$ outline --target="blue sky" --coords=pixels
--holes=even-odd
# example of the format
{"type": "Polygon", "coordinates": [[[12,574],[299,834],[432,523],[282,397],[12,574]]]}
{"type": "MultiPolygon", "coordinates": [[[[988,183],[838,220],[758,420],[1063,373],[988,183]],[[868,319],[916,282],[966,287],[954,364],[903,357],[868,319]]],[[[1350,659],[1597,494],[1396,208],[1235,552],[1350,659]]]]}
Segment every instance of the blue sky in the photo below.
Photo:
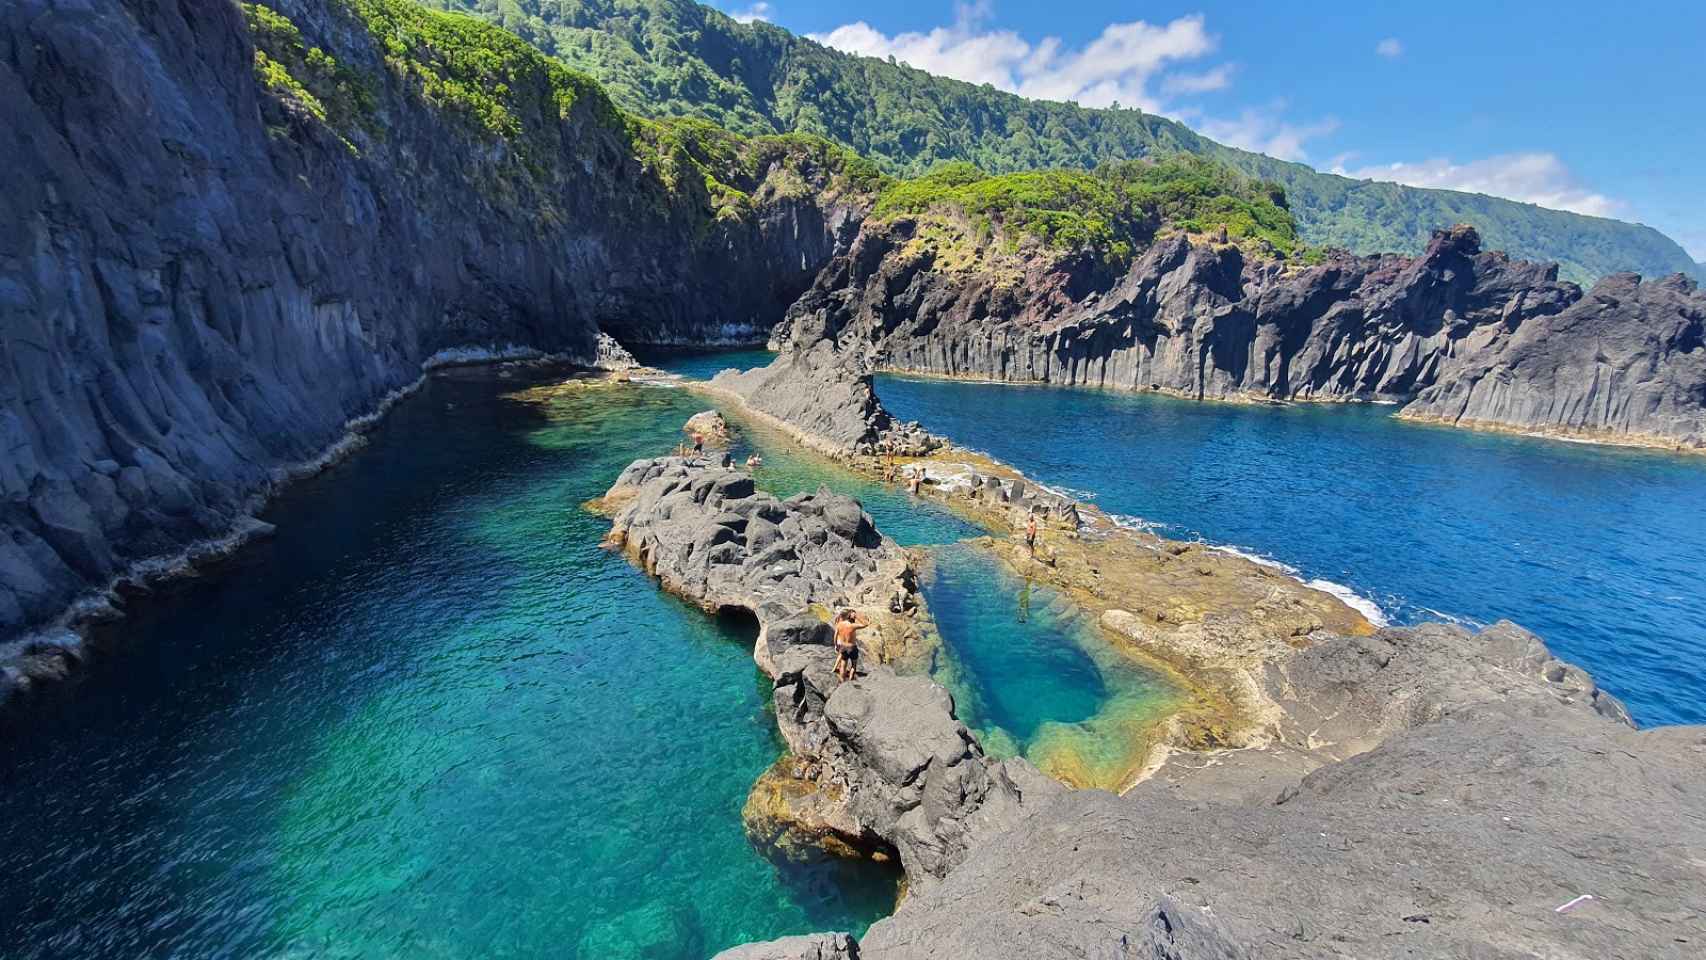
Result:
{"type": "Polygon", "coordinates": [[[1681,242],[1698,261],[1706,257],[1706,3],[1615,4],[1570,2],[1317,4],[1158,3],[872,0],[853,5],[790,0],[726,0],[718,5],[738,15],[757,16],[847,50],[902,59],[924,69],[1038,96],[1101,106],[1114,100],[1182,120],[1215,139],[1350,175],[1474,191],[1651,224],[1681,242]]]}

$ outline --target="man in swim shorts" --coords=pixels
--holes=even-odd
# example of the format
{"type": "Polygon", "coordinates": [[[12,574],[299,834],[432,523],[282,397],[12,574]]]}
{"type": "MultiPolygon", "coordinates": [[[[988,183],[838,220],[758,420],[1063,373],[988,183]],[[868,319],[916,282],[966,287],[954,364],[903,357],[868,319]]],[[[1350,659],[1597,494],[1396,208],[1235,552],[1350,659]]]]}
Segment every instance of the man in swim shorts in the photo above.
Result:
{"type": "Polygon", "coordinates": [[[836,616],[832,624],[834,631],[834,640],[837,656],[834,667],[837,676],[843,681],[853,679],[857,676],[857,664],[859,652],[856,640],[857,631],[861,628],[870,626],[868,619],[849,608],[843,608],[836,616]]]}
{"type": "Polygon", "coordinates": [[[1037,514],[1033,511],[1028,515],[1025,532],[1025,539],[1028,550],[1030,554],[1034,555],[1035,551],[1035,545],[1038,531],[1037,514]]]}

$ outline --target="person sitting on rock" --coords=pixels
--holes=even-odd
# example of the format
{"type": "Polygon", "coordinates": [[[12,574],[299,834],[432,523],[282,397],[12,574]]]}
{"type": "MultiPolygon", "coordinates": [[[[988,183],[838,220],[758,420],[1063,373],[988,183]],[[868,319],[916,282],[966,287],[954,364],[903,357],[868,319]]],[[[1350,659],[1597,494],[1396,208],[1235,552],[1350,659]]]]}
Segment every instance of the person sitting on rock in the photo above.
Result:
{"type": "Polygon", "coordinates": [[[692,435],[693,447],[693,451],[695,455],[702,454],[704,446],[704,437],[702,433],[696,432],[692,435]]]}
{"type": "Polygon", "coordinates": [[[1028,514],[1025,531],[1025,537],[1027,548],[1029,553],[1034,556],[1038,529],[1037,514],[1033,511],[1028,514]]]}
{"type": "Polygon", "coordinates": [[[868,619],[849,608],[843,608],[836,616],[833,622],[835,647],[837,655],[834,667],[837,676],[844,681],[854,679],[857,675],[857,664],[859,653],[856,637],[858,629],[870,626],[868,619]]]}

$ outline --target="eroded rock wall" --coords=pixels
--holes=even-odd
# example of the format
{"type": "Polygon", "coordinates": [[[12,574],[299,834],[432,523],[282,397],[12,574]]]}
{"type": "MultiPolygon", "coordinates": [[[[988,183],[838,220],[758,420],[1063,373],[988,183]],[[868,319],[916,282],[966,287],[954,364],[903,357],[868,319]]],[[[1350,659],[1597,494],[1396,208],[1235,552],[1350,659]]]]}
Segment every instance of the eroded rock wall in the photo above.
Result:
{"type": "Polygon", "coordinates": [[[1301,268],[1248,258],[1235,246],[1193,243],[1178,235],[1159,241],[1116,278],[1086,258],[1038,254],[1018,258],[994,253],[974,267],[951,263],[906,220],[868,224],[848,253],[829,264],[778,329],[777,342],[799,352],[829,341],[850,365],[946,376],[1162,391],[1197,399],[1414,400],[1409,410],[1420,417],[1706,448],[1706,295],[1683,276],[1642,283],[1629,274],[1606,278],[1587,293],[1556,278],[1556,268],[1482,251],[1472,228],[1440,231],[1422,257],[1334,255],[1321,265],[1301,268]]]}
{"type": "Polygon", "coordinates": [[[0,6],[0,150],[8,171],[0,206],[0,655],[0,695],[30,680],[18,639],[141,558],[169,556],[242,523],[256,496],[323,452],[359,417],[420,377],[423,363],[444,349],[524,348],[590,364],[623,360],[601,329],[637,342],[747,339],[769,326],[845,239],[855,211],[798,191],[764,191],[752,217],[709,220],[694,197],[677,197],[635,158],[626,129],[599,93],[520,121],[544,155],[519,156],[513,143],[480,135],[465,114],[434,100],[391,64],[362,23],[337,0],[275,0],[305,39],[372,84],[369,123],[340,133],[256,81],[255,50],[241,9],[226,0],[15,0],[0,6]]]}

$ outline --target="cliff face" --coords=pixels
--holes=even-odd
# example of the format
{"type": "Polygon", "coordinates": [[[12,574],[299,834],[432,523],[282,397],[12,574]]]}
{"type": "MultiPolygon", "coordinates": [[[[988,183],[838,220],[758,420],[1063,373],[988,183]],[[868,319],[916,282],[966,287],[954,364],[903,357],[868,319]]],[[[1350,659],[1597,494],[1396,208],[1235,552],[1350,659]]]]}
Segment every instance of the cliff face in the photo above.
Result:
{"type": "Polygon", "coordinates": [[[448,53],[435,76],[378,43],[365,16],[399,7],[388,0],[280,0],[274,6],[300,30],[300,53],[312,48],[361,103],[354,122],[330,122],[330,106],[257,79],[257,50],[242,9],[222,0],[15,0],[0,7],[0,149],[10,173],[0,203],[0,593],[0,687],[22,682],[15,639],[140,558],[170,555],[243,521],[253,497],[344,434],[346,423],[421,375],[422,363],[446,348],[516,345],[595,363],[600,329],[634,341],[750,338],[802,290],[847,233],[854,208],[839,204],[812,168],[787,170],[787,190],[773,186],[782,163],[750,174],[748,215],[720,216],[690,175],[673,184],[637,156],[634,131],[594,87],[564,86],[538,53],[508,49],[507,137],[486,136],[478,121],[494,95],[448,53]],[[446,89],[473,89],[466,106],[450,104],[446,89]]]}
{"type": "Polygon", "coordinates": [[[1629,274],[1605,278],[1588,293],[1556,279],[1556,268],[1481,251],[1477,234],[1466,226],[1438,233],[1422,256],[1335,257],[1301,270],[1249,257],[1233,246],[1193,243],[1180,236],[1160,240],[1117,277],[1085,257],[993,254],[969,268],[918,234],[911,220],[869,224],[847,253],[831,263],[793,309],[777,337],[801,349],[824,339],[872,369],[1168,392],[1194,398],[1375,399],[1409,402],[1416,415],[1695,447],[1706,446],[1706,350],[1700,342],[1706,297],[1683,276],[1643,283],[1629,274]]]}
{"type": "Polygon", "coordinates": [[[1706,447],[1706,298],[1693,280],[1678,275],[1647,283],[1630,273],[1605,277],[1571,307],[1557,314],[1538,317],[1458,364],[1452,375],[1425,388],[1403,411],[1404,417],[1470,425],[1518,425],[1612,439],[1647,436],[1694,448],[1706,447]]]}

